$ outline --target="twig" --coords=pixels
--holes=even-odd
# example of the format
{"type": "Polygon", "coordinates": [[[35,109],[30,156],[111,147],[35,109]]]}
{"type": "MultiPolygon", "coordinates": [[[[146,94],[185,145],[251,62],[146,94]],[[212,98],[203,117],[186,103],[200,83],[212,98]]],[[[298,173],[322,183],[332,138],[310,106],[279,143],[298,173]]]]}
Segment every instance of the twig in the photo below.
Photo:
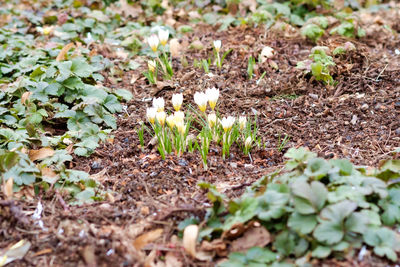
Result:
{"type": "Polygon", "coordinates": [[[379,79],[383,73],[386,69],[388,65],[387,63],[385,66],[379,74],[375,80],[377,83],[379,80],[379,79]]]}

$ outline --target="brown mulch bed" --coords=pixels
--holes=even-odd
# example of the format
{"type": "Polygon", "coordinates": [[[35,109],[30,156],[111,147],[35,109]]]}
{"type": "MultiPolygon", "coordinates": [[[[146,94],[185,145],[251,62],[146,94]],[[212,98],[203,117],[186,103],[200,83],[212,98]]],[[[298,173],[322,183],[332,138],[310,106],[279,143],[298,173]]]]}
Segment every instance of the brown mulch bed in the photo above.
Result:
{"type": "MultiPolygon", "coordinates": [[[[314,45],[295,35],[291,36],[283,32],[262,29],[240,28],[218,33],[208,26],[201,26],[193,34],[183,38],[182,43],[191,43],[196,37],[209,48],[200,52],[186,50],[184,54],[189,64],[185,69],[177,60],[173,63],[176,71],[173,81],[159,88],[149,85],[140,75],[142,69],[125,73],[120,83],[115,84],[108,78],[108,86],[129,89],[134,93],[134,99],[127,104],[127,112],[119,115],[118,128],[114,133],[114,140],[103,145],[89,158],[75,158],[71,164],[73,168],[88,171],[108,189],[113,191],[107,201],[81,206],[73,206],[66,204],[61,195],[50,192],[43,195],[41,202],[44,206],[43,229],[34,224],[31,215],[37,205],[37,200],[0,202],[0,248],[23,239],[28,240],[33,244],[24,260],[14,262],[9,266],[82,266],[96,263],[100,266],[136,266],[145,254],[141,254],[134,250],[133,242],[139,235],[151,229],[162,228],[164,233],[156,245],[145,247],[145,252],[156,251],[157,256],[162,256],[169,251],[177,253],[184,261],[184,266],[197,266],[214,265],[191,261],[190,256],[185,256],[181,247],[171,244],[171,237],[178,234],[177,223],[190,216],[203,218],[208,202],[204,192],[195,185],[200,181],[206,181],[214,184],[224,193],[231,197],[240,196],[245,187],[264,175],[282,166],[284,160],[283,155],[288,147],[304,146],[326,158],[349,158],[354,164],[377,166],[380,161],[390,157],[390,153],[400,144],[400,82],[399,57],[391,51],[398,45],[394,39],[385,47],[379,47],[379,41],[369,36],[356,42],[357,51],[335,59],[336,65],[332,72],[337,85],[327,86],[313,80],[295,68],[297,61],[307,59],[310,50],[314,45]],[[199,152],[178,157],[171,155],[163,162],[155,149],[151,144],[142,149],[135,130],[145,117],[145,110],[151,103],[147,100],[154,96],[170,99],[173,93],[182,91],[186,103],[191,103],[194,92],[215,86],[220,89],[221,95],[218,108],[221,114],[238,116],[244,114],[253,116],[256,112],[262,146],[251,152],[252,160],[234,148],[231,157],[222,162],[220,148],[212,147],[209,157],[209,171],[203,171],[199,152]],[[217,39],[222,39],[223,49],[234,49],[227,57],[221,70],[210,68],[214,76],[205,75],[204,70],[192,68],[192,60],[206,58],[211,54],[211,42],[217,39]],[[256,79],[248,80],[246,71],[248,55],[257,56],[265,45],[275,48],[276,53],[274,59],[280,70],[273,69],[266,63],[259,66],[255,73],[258,78],[265,70],[266,75],[263,81],[256,85],[256,79]],[[278,151],[279,136],[290,135],[290,140],[282,151],[278,151]],[[134,83],[130,83],[133,74],[139,77],[134,83]]],[[[340,261],[314,262],[320,266],[383,266],[388,264],[368,255],[360,262],[351,259],[340,261]]],[[[330,37],[320,42],[332,48],[347,41],[342,38],[330,37]]],[[[146,145],[152,137],[146,133],[146,145]]]]}

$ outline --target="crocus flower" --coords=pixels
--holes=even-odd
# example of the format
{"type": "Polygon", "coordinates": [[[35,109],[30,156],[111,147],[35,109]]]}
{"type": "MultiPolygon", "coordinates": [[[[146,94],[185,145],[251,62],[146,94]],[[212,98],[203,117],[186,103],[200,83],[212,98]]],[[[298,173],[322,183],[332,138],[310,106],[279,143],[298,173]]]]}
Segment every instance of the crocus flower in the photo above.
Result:
{"type": "Polygon", "coordinates": [[[199,109],[204,113],[207,107],[207,103],[208,99],[206,94],[201,92],[196,92],[194,96],[194,102],[198,105],[199,109]]]}
{"type": "Polygon", "coordinates": [[[250,135],[249,137],[247,137],[245,141],[245,145],[246,149],[249,149],[250,148],[252,144],[252,139],[250,135]]]}
{"type": "Polygon", "coordinates": [[[181,122],[179,122],[175,125],[177,128],[178,132],[182,135],[184,134],[186,130],[186,126],[182,120],[181,122]]]}
{"type": "Polygon", "coordinates": [[[173,94],[172,98],[172,102],[173,106],[176,111],[179,111],[183,102],[183,95],[181,94],[173,94]]]}
{"type": "Polygon", "coordinates": [[[217,118],[215,113],[211,113],[207,116],[207,120],[210,128],[213,128],[215,125],[217,121],[217,118]]]}
{"type": "Polygon", "coordinates": [[[157,109],[154,107],[150,107],[152,108],[147,108],[146,113],[147,118],[150,123],[153,124],[154,124],[157,112],[157,109]]]}
{"type": "Polygon", "coordinates": [[[184,120],[185,115],[184,112],[180,111],[176,111],[175,113],[174,111],[174,118],[175,124],[178,122],[183,122],[184,120]]]}
{"type": "Polygon", "coordinates": [[[247,118],[245,116],[241,116],[240,118],[239,116],[239,120],[238,123],[239,121],[239,126],[240,130],[241,130],[245,129],[247,121],[247,118]]]}
{"type": "Polygon", "coordinates": [[[169,31],[167,30],[162,30],[162,29],[158,31],[158,38],[162,46],[165,46],[167,44],[169,36],[169,31]]]}
{"type": "Polygon", "coordinates": [[[166,113],[163,111],[158,112],[156,114],[156,118],[158,122],[159,122],[161,126],[164,126],[166,118],[166,113]]]}
{"type": "Polygon", "coordinates": [[[150,47],[153,51],[154,52],[156,52],[158,48],[159,42],[159,40],[157,36],[155,35],[150,36],[147,40],[147,41],[150,47]]]}
{"type": "Polygon", "coordinates": [[[227,116],[229,117],[224,117],[221,122],[221,124],[225,132],[227,132],[231,130],[235,121],[235,118],[231,116],[227,116]]]}
{"type": "Polygon", "coordinates": [[[154,60],[150,60],[146,63],[148,63],[148,68],[150,72],[154,72],[156,68],[156,62],[154,60]]]}
{"type": "Polygon", "coordinates": [[[166,122],[168,126],[172,129],[174,128],[175,124],[175,119],[174,115],[170,115],[166,117],[166,122]]]}
{"type": "Polygon", "coordinates": [[[157,110],[159,112],[164,110],[164,105],[165,103],[163,98],[161,97],[159,98],[153,98],[153,108],[154,106],[157,110]]]}
{"type": "Polygon", "coordinates": [[[217,40],[213,42],[213,45],[217,53],[219,53],[221,46],[222,45],[221,40],[217,40]]]}
{"type": "Polygon", "coordinates": [[[219,89],[217,89],[214,87],[212,88],[210,88],[205,91],[206,97],[207,95],[208,102],[212,110],[214,110],[215,107],[219,97],[219,89]]]}

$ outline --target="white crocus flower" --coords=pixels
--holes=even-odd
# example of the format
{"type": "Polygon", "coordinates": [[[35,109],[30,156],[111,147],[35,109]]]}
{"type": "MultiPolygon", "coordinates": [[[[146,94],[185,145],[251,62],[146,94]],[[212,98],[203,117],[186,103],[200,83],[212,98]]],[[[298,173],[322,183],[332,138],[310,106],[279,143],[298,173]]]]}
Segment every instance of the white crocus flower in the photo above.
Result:
{"type": "Polygon", "coordinates": [[[182,135],[184,134],[186,130],[186,126],[183,121],[181,121],[177,123],[176,123],[175,127],[176,125],[178,132],[182,135]]]}
{"type": "Polygon", "coordinates": [[[215,113],[210,113],[207,118],[208,123],[210,128],[213,128],[215,125],[217,121],[217,118],[215,113]]]}
{"type": "Polygon", "coordinates": [[[150,72],[154,72],[156,68],[156,62],[154,60],[150,60],[146,63],[148,63],[148,68],[150,72]]]}
{"type": "Polygon", "coordinates": [[[250,135],[249,137],[247,137],[245,141],[245,145],[246,149],[249,149],[250,148],[252,144],[252,139],[250,135]]]}
{"type": "Polygon", "coordinates": [[[245,116],[241,116],[240,118],[239,116],[239,120],[238,123],[239,121],[239,126],[240,130],[241,130],[245,129],[247,121],[247,118],[245,116]]]}
{"type": "Polygon", "coordinates": [[[215,87],[207,89],[205,93],[207,97],[209,105],[213,111],[215,107],[219,97],[219,89],[217,89],[215,87]]]}
{"type": "Polygon", "coordinates": [[[166,112],[162,111],[156,113],[156,118],[158,122],[159,122],[161,126],[164,126],[166,118],[166,112]]]}
{"type": "Polygon", "coordinates": [[[261,53],[260,58],[261,56],[261,62],[264,63],[267,59],[272,58],[275,52],[274,49],[268,46],[266,46],[262,49],[261,53]]]}
{"type": "Polygon", "coordinates": [[[174,115],[170,115],[166,117],[166,122],[168,126],[172,129],[174,128],[175,124],[175,119],[174,115]]]}
{"type": "Polygon", "coordinates": [[[154,107],[150,107],[152,108],[147,108],[146,113],[147,118],[150,123],[153,124],[154,124],[157,112],[157,109],[154,107]]]}
{"type": "Polygon", "coordinates": [[[217,40],[213,42],[213,45],[217,53],[219,53],[222,43],[221,40],[217,40]]]}
{"type": "Polygon", "coordinates": [[[221,122],[221,124],[225,132],[227,132],[231,130],[235,121],[235,118],[231,116],[227,116],[229,117],[224,117],[221,122]]]}
{"type": "Polygon", "coordinates": [[[176,111],[175,113],[174,111],[174,118],[175,124],[178,122],[183,122],[184,120],[185,115],[184,112],[180,111],[176,111]]]}
{"type": "Polygon", "coordinates": [[[172,102],[173,106],[176,111],[179,111],[182,105],[183,101],[183,94],[173,94],[172,98],[172,102]]]}
{"type": "Polygon", "coordinates": [[[155,35],[151,35],[153,36],[148,37],[147,41],[150,47],[153,51],[154,52],[156,52],[158,48],[159,42],[159,38],[155,35]]]}
{"type": "Polygon", "coordinates": [[[164,111],[164,106],[165,102],[163,98],[161,97],[159,98],[153,98],[153,107],[155,107],[156,108],[158,112],[163,111],[164,111]]]}
{"type": "Polygon", "coordinates": [[[194,102],[198,105],[199,109],[203,112],[205,112],[207,105],[208,99],[206,94],[201,92],[196,92],[194,96],[194,102]]]}
{"type": "Polygon", "coordinates": [[[160,42],[162,46],[165,46],[167,44],[169,36],[169,32],[168,30],[164,30],[160,29],[158,32],[158,37],[160,42]]]}

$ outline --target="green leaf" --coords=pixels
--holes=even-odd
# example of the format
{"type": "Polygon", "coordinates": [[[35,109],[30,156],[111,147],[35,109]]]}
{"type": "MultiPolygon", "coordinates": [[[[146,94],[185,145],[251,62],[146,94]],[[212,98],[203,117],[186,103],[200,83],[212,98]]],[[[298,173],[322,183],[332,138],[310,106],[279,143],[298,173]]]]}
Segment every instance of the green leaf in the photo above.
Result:
{"type": "Polygon", "coordinates": [[[112,95],[109,94],[104,101],[103,104],[111,113],[121,112],[122,111],[122,107],[118,100],[116,96],[112,95]]]}
{"type": "Polygon", "coordinates": [[[295,242],[293,234],[292,234],[288,231],[282,231],[281,233],[277,235],[274,244],[274,246],[279,253],[280,254],[284,256],[287,256],[293,253],[295,248],[295,242]]]}
{"type": "Polygon", "coordinates": [[[344,232],[340,224],[330,221],[326,221],[328,222],[323,222],[318,225],[315,229],[313,235],[318,241],[328,244],[333,244],[337,243],[342,240],[344,236],[344,232]]]}
{"type": "Polygon", "coordinates": [[[328,191],[322,183],[318,181],[314,181],[310,184],[303,180],[297,180],[292,183],[291,187],[292,193],[294,196],[294,202],[296,211],[301,214],[312,214],[317,212],[324,206],[326,199],[328,191]]]}
{"type": "Polygon", "coordinates": [[[247,251],[246,256],[248,260],[254,261],[258,263],[270,263],[275,261],[277,256],[277,255],[267,248],[256,247],[252,247],[247,251]]]}
{"type": "Polygon", "coordinates": [[[227,217],[226,221],[223,227],[224,230],[229,230],[233,227],[232,226],[238,223],[244,223],[250,220],[256,215],[256,211],[258,204],[257,199],[253,198],[244,198],[239,204],[239,209],[231,216],[227,217]]]}
{"type": "Polygon", "coordinates": [[[75,198],[80,201],[78,202],[85,203],[89,203],[93,202],[93,198],[95,195],[94,189],[89,187],[90,188],[87,188],[81,192],[75,195],[75,198]]]}
{"type": "Polygon", "coordinates": [[[85,61],[84,59],[80,58],[76,58],[72,60],[71,68],[70,69],[73,73],[79,77],[88,77],[94,72],[94,68],[85,61]]]}
{"type": "Polygon", "coordinates": [[[60,62],[56,65],[59,71],[59,74],[56,80],[58,82],[62,82],[69,78],[70,77],[72,73],[71,70],[72,62],[70,61],[64,61],[60,62]]]}
{"type": "Polygon", "coordinates": [[[272,219],[277,219],[284,215],[286,211],[286,205],[289,200],[289,194],[276,191],[271,189],[267,189],[264,194],[257,198],[258,202],[257,210],[258,218],[264,221],[268,221],[272,219]]]}
{"type": "Polygon", "coordinates": [[[324,32],[324,31],[320,26],[311,23],[306,25],[301,28],[301,35],[305,36],[314,42],[318,41],[319,38],[323,36],[324,32]]]}
{"type": "Polygon", "coordinates": [[[359,212],[353,212],[348,218],[345,223],[345,229],[348,231],[362,234],[363,233],[367,230],[369,222],[369,218],[366,216],[367,214],[359,212]]]}
{"type": "Polygon", "coordinates": [[[328,257],[331,253],[331,248],[323,246],[319,246],[312,251],[312,256],[318,258],[324,258],[328,257]]]}
{"type": "Polygon", "coordinates": [[[289,218],[288,223],[288,227],[301,234],[307,234],[311,233],[314,229],[317,223],[316,215],[303,215],[296,212],[293,212],[289,218]]]}
{"type": "Polygon", "coordinates": [[[315,179],[320,179],[327,175],[329,171],[331,168],[327,161],[321,158],[315,158],[313,159],[312,159],[308,162],[307,167],[304,172],[304,174],[315,179]]]}
{"type": "Polygon", "coordinates": [[[347,217],[355,211],[358,205],[354,202],[346,200],[343,201],[332,205],[327,206],[323,209],[320,214],[321,221],[328,220],[335,222],[340,223],[347,217]]]}
{"type": "Polygon", "coordinates": [[[334,166],[339,168],[341,176],[342,175],[350,175],[353,173],[354,169],[353,165],[352,164],[349,160],[345,159],[332,159],[328,162],[330,163],[334,166]]]}
{"type": "Polygon", "coordinates": [[[130,101],[133,97],[132,93],[130,91],[123,89],[119,89],[115,91],[114,90],[114,94],[115,94],[119,97],[125,100],[126,101],[130,101]]]}

